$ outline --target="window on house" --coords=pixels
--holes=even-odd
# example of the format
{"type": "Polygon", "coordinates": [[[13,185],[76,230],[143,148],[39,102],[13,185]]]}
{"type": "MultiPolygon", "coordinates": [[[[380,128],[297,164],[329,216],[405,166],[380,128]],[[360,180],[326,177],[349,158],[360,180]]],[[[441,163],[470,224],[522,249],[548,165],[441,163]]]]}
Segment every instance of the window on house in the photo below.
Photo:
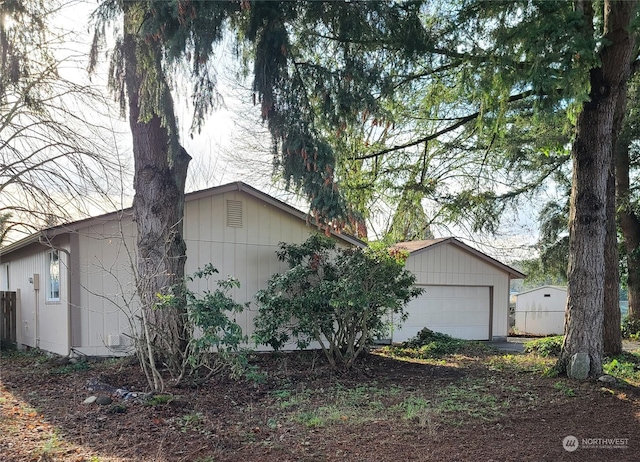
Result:
{"type": "Polygon", "coordinates": [[[52,250],[48,252],[47,282],[47,301],[60,301],[60,269],[59,250],[52,250]]]}
{"type": "Polygon", "coordinates": [[[3,264],[2,267],[2,279],[1,290],[5,291],[9,291],[10,289],[9,276],[9,264],[3,264]]]}

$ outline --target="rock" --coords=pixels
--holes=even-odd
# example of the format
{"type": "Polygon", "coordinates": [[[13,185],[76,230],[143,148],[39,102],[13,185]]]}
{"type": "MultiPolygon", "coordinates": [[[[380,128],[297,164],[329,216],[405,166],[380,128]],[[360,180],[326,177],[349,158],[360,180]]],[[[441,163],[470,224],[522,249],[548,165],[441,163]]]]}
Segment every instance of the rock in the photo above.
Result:
{"type": "Polygon", "coordinates": [[[569,378],[580,380],[584,380],[588,377],[590,369],[590,356],[586,353],[575,353],[571,358],[569,365],[567,369],[567,374],[569,378]]]}
{"type": "Polygon", "coordinates": [[[597,379],[599,380],[599,381],[610,384],[614,384],[617,382],[616,378],[609,375],[603,375],[597,379]]]}
{"type": "Polygon", "coordinates": [[[103,395],[101,395],[97,397],[95,401],[97,405],[110,405],[113,401],[110,397],[103,395]]]}
{"type": "Polygon", "coordinates": [[[56,363],[60,366],[64,366],[68,364],[69,364],[70,360],[69,356],[62,356],[64,357],[57,358],[56,363]]]}
{"type": "Polygon", "coordinates": [[[83,404],[90,404],[94,403],[97,399],[97,397],[95,396],[91,396],[87,398],[83,401],[83,404]]]}
{"type": "Polygon", "coordinates": [[[69,358],[68,362],[71,364],[76,364],[78,363],[78,359],[74,357],[70,357],[72,358],[69,358]]]}

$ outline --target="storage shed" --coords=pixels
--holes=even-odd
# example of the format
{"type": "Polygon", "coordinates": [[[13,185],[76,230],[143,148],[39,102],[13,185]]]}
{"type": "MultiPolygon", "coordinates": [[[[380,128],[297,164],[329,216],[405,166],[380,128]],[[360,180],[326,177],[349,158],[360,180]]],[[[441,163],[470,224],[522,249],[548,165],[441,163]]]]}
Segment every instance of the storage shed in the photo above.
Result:
{"type": "Polygon", "coordinates": [[[410,252],[405,267],[416,275],[416,285],[424,289],[423,294],[409,303],[406,309],[409,317],[401,327],[394,324],[391,341],[396,342],[405,341],[416,335],[424,327],[459,338],[473,340],[491,340],[506,339],[508,331],[509,295],[510,280],[526,277],[522,273],[453,237],[436,239],[397,243],[396,247],[410,252]]]}
{"type": "Polygon", "coordinates": [[[544,286],[520,293],[517,296],[515,311],[515,322],[514,329],[517,333],[540,336],[549,335],[561,335],[564,331],[564,318],[567,295],[567,291],[566,287],[551,286],[544,286]]]}

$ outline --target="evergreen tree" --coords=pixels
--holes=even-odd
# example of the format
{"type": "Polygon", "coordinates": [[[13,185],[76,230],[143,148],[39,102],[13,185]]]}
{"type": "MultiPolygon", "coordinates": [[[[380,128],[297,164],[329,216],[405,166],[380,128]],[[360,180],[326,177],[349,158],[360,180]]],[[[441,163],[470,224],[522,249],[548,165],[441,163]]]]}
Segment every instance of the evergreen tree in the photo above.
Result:
{"type": "Polygon", "coordinates": [[[614,218],[606,210],[606,192],[614,132],[622,117],[613,117],[624,93],[633,56],[635,2],[606,1],[602,4],[585,1],[443,2],[242,2],[237,8],[216,2],[148,2],[139,30],[160,43],[167,62],[185,59],[193,65],[195,86],[196,116],[201,117],[208,107],[210,51],[226,18],[253,54],[254,93],[274,142],[274,165],[281,176],[310,199],[312,213],[327,226],[342,228],[361,219],[356,210],[351,210],[339,183],[360,185],[350,200],[372,200],[367,184],[402,192],[416,190],[423,198],[428,193],[445,205],[443,216],[450,220],[469,219],[474,229],[491,230],[510,200],[536,189],[566,161],[565,140],[573,139],[572,158],[574,165],[569,246],[567,335],[559,367],[564,369],[575,352],[589,353],[592,376],[601,372],[606,222],[614,218]],[[452,158],[468,169],[456,184],[460,190],[453,193],[449,182],[434,183],[431,172],[452,158]],[[512,140],[527,140],[519,148],[512,140]]]}
{"type": "Polygon", "coordinates": [[[157,371],[159,362],[178,375],[183,367],[190,334],[186,328],[186,301],[183,294],[174,290],[184,278],[186,247],[183,237],[184,195],[188,165],[191,158],[180,143],[170,84],[174,70],[170,67],[178,58],[190,61],[196,84],[196,110],[204,113],[211,104],[211,99],[202,97],[202,93],[214,88],[208,72],[201,65],[211,48],[202,48],[192,39],[188,27],[194,27],[214,42],[220,38],[220,29],[226,13],[222,3],[210,2],[212,15],[193,17],[187,3],[106,0],[96,12],[96,32],[92,48],[91,71],[95,64],[99,47],[110,25],[116,21],[121,22],[122,36],[118,37],[111,59],[108,82],[121,105],[122,113],[127,113],[132,134],[134,162],[134,189],[133,214],[137,229],[137,289],[142,305],[142,338],[137,339],[136,350],[156,389],[163,387],[157,371]],[[173,296],[175,303],[156,309],[162,297],[173,296]],[[173,42],[166,41],[163,32],[170,35],[173,42]],[[186,27],[175,31],[179,24],[186,27]]]}
{"type": "Polygon", "coordinates": [[[630,85],[626,116],[616,144],[615,157],[616,197],[616,204],[622,240],[622,249],[624,258],[626,278],[625,282],[628,292],[629,309],[628,316],[632,319],[640,319],[640,193],[638,173],[640,169],[640,157],[637,145],[640,135],[639,116],[637,108],[640,97],[638,86],[640,77],[636,71],[630,85]]]}

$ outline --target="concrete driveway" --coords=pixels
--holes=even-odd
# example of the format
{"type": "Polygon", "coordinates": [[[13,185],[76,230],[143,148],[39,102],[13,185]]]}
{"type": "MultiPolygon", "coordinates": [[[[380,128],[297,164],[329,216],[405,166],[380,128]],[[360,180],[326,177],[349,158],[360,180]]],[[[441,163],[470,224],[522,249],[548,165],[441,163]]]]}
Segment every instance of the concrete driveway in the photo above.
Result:
{"type": "MultiPolygon", "coordinates": [[[[489,344],[500,350],[511,352],[524,352],[524,343],[535,339],[538,337],[508,337],[506,341],[489,342],[489,344]]],[[[629,352],[636,352],[640,350],[640,342],[635,341],[623,340],[623,350],[629,352]]]]}
{"type": "Polygon", "coordinates": [[[490,345],[500,350],[511,352],[520,352],[520,353],[524,351],[524,343],[528,341],[533,340],[533,338],[523,337],[507,337],[507,341],[493,341],[489,342],[490,345]]]}

